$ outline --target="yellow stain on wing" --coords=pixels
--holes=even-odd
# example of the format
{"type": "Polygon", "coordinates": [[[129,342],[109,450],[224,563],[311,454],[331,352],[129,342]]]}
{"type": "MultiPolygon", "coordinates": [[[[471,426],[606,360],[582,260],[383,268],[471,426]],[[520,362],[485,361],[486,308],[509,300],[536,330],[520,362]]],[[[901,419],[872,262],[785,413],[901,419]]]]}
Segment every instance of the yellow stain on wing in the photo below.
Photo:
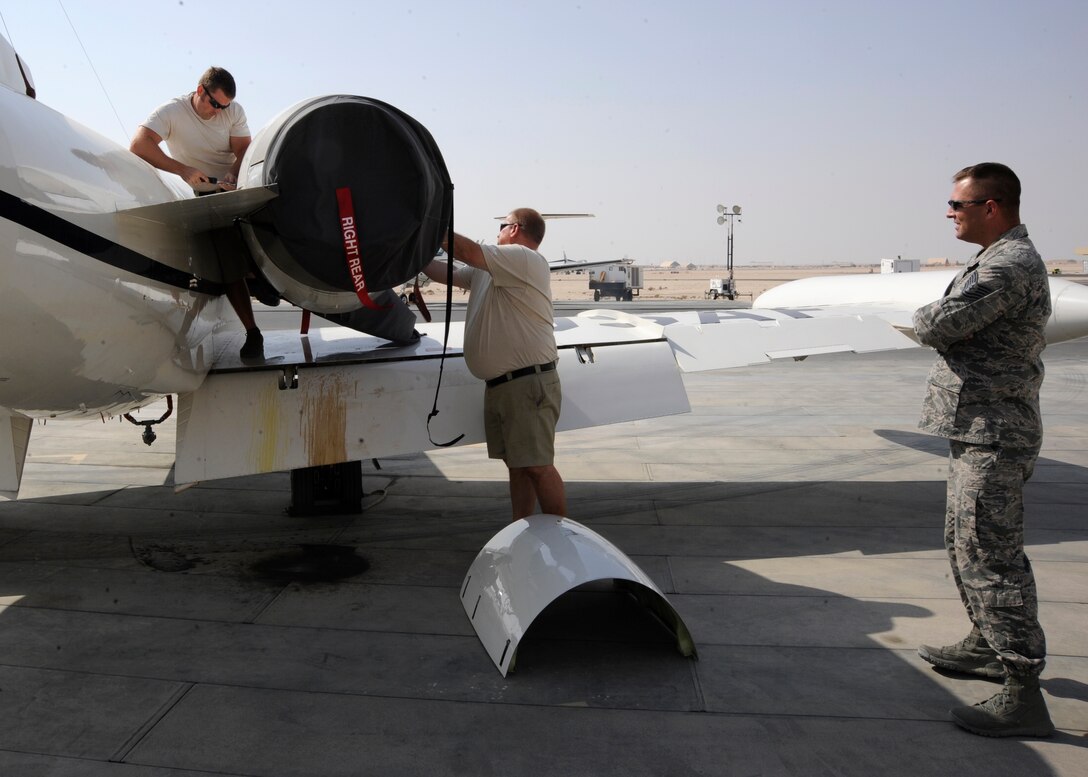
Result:
{"type": "Polygon", "coordinates": [[[258,472],[273,472],[283,468],[279,463],[280,418],[279,409],[280,390],[273,384],[271,384],[260,393],[255,404],[255,431],[253,456],[258,472]]]}
{"type": "Polygon", "coordinates": [[[347,416],[347,388],[341,378],[335,375],[325,375],[315,380],[313,385],[307,387],[302,410],[301,429],[309,466],[315,466],[347,462],[346,444],[347,416]]]}

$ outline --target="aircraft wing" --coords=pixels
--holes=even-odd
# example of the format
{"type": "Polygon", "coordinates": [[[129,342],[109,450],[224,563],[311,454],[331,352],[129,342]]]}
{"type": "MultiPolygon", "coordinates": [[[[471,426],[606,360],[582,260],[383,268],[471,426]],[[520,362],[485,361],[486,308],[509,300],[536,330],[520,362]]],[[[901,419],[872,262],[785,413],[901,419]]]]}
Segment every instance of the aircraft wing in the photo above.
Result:
{"type": "MultiPolygon", "coordinates": [[[[856,306],[852,307],[814,309],[733,309],[675,312],[648,315],[643,318],[661,325],[663,336],[669,343],[679,368],[684,371],[701,371],[757,365],[780,359],[802,359],[809,356],[841,352],[865,353],[918,347],[919,343],[910,336],[912,310],[856,306]]],[[[629,318],[640,317],[608,310],[594,310],[581,313],[578,318],[613,322],[617,326],[624,326],[629,318]]]]}
{"type": "MultiPolygon", "coordinates": [[[[426,451],[462,435],[461,444],[482,441],[483,384],[468,372],[461,354],[462,324],[452,324],[437,408],[440,413],[427,423],[438,381],[443,324],[420,327],[425,336],[416,344],[398,348],[349,330],[323,329],[306,337],[281,332],[266,339],[266,353],[276,355],[258,365],[242,364],[229,346],[199,389],[179,397],[177,483],[426,451]]],[[[685,412],[689,409],[680,372],[722,369],[842,352],[862,353],[920,347],[912,335],[912,314],[920,305],[940,297],[951,275],[947,273],[840,277],[784,285],[758,298],[759,307],[645,314],[595,310],[555,321],[564,394],[560,431],[685,412]]],[[[1047,330],[1049,342],[1088,335],[1088,287],[1052,277],[1054,313],[1047,330]]]]}
{"type": "MultiPolygon", "coordinates": [[[[266,333],[264,362],[241,362],[233,343],[225,344],[201,388],[179,397],[176,478],[179,483],[399,455],[432,449],[463,434],[461,445],[483,441],[483,384],[469,373],[462,356],[463,323],[451,323],[449,345],[442,371],[436,416],[428,423],[438,382],[444,324],[420,325],[421,341],[404,347],[338,327],[315,329],[307,336],[286,332],[266,333]]],[[[883,317],[850,311],[832,312],[735,309],[640,316],[612,311],[588,311],[576,317],[556,319],[555,330],[564,397],[559,431],[687,412],[689,407],[680,371],[712,370],[841,351],[865,352],[918,346],[883,317]]]]}
{"type": "MultiPolygon", "coordinates": [[[[451,323],[448,352],[440,370],[444,324],[419,325],[423,336],[418,343],[401,347],[339,327],[315,329],[305,336],[287,332],[265,333],[264,349],[269,358],[257,364],[241,362],[234,343],[225,344],[210,373],[198,390],[179,395],[175,481],[181,483],[407,454],[433,449],[462,435],[461,445],[483,441],[483,383],[468,372],[461,351],[463,324],[451,323]],[[441,373],[438,414],[428,423],[441,373]]],[[[559,319],[556,334],[564,393],[559,431],[686,412],[689,406],[675,358],[659,324],[629,320],[618,328],[614,321],[559,319]]]]}

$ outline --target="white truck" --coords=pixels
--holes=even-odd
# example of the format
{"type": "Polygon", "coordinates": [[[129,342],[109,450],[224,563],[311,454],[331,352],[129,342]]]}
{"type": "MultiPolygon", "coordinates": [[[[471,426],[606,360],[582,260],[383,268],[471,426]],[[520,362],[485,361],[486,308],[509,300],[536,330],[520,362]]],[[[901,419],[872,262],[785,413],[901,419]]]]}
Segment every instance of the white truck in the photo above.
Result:
{"type": "Polygon", "coordinates": [[[641,267],[628,263],[616,263],[591,275],[589,282],[589,289],[593,291],[593,301],[600,301],[602,297],[614,297],[618,301],[631,301],[643,287],[641,267]]]}

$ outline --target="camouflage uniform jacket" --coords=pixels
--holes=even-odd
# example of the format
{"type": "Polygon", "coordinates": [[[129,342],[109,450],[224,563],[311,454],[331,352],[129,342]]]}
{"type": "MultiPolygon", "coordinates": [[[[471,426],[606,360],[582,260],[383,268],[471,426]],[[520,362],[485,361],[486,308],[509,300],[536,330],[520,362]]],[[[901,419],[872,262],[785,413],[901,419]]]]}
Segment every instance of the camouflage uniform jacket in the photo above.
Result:
{"type": "Polygon", "coordinates": [[[999,444],[1010,447],[1031,447],[1041,443],[1042,431],[1038,394],[1045,373],[1040,355],[1045,347],[1045,326],[1051,311],[1049,284],[1045,265],[1028,237],[1025,225],[1017,225],[984,250],[953,280],[942,298],[917,310],[912,319],[920,342],[936,349],[939,355],[929,375],[920,428],[937,435],[973,444],[999,444]]]}

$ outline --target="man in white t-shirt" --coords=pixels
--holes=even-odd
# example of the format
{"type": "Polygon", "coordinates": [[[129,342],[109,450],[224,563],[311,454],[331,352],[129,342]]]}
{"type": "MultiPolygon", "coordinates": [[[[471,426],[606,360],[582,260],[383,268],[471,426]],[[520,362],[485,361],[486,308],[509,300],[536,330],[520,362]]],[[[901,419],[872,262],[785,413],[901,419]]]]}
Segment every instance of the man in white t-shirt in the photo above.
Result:
{"type": "MultiPolygon", "coordinates": [[[[465,326],[464,351],[466,364],[473,375],[485,381],[485,429],[489,457],[503,459],[509,470],[513,520],[535,514],[538,502],[542,513],[567,516],[564,483],[554,465],[554,434],[561,407],[561,388],[557,369],[558,354],[555,339],[549,263],[537,250],[544,237],[545,222],[537,210],[520,208],[510,212],[501,224],[496,245],[482,245],[455,233],[451,255],[468,266],[454,271],[453,285],[470,290],[465,326]]],[[[435,260],[423,269],[433,281],[447,282],[447,262],[435,260]]]]}
{"type": "MultiPolygon", "coordinates": [[[[195,91],[159,106],[138,128],[130,144],[130,150],[156,168],[179,176],[196,191],[235,189],[243,155],[252,140],[244,111],[235,100],[236,88],[234,77],[223,68],[211,67],[202,76],[195,91]],[[165,140],[169,155],[159,146],[165,140]]],[[[227,296],[246,331],[246,339],[241,351],[243,357],[261,356],[263,349],[263,338],[255,322],[248,287],[243,276],[227,280],[227,296]]]]}

